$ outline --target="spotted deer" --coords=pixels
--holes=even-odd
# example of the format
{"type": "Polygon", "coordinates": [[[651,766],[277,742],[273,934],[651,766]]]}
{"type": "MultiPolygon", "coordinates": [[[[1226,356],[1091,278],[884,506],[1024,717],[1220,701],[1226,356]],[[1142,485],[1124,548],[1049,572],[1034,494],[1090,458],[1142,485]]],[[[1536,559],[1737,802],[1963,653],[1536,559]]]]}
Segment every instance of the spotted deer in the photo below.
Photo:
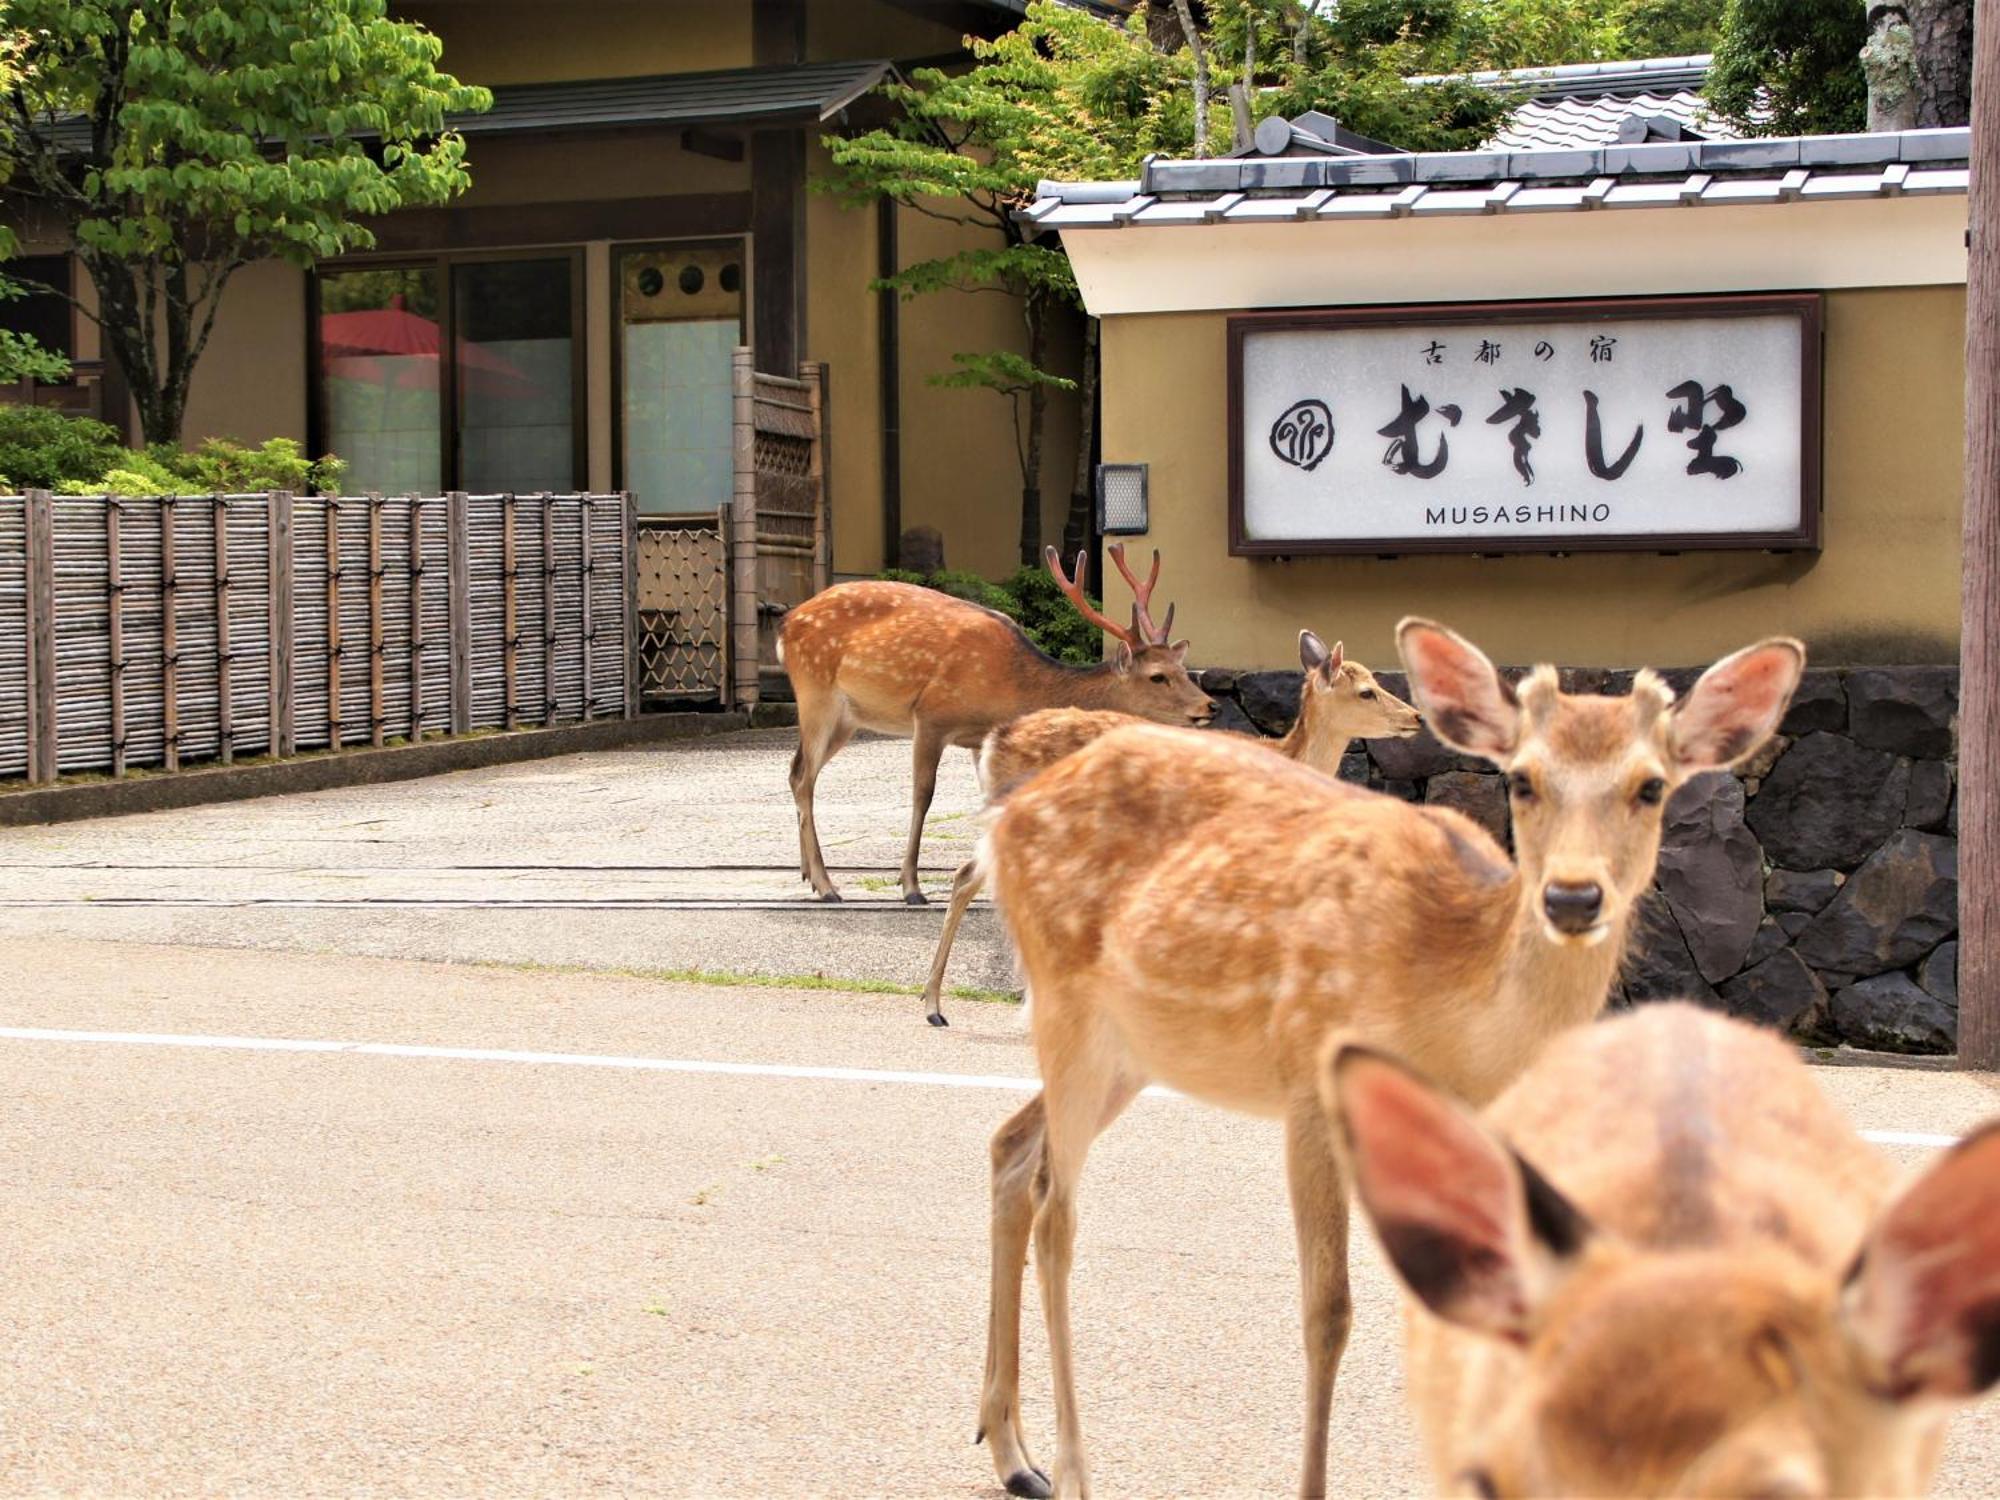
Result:
{"type": "Polygon", "coordinates": [[[1593,1018],[1604,1005],[1633,913],[1655,867],[1666,796],[1690,776],[1750,756],[1777,726],[1803,669],[1804,648],[1784,638],[1749,647],[1713,665],[1678,704],[1660,677],[1641,671],[1625,697],[1566,695],[1547,666],[1512,687],[1474,646],[1436,624],[1410,618],[1397,631],[1415,702],[1440,741],[1500,766],[1511,792],[1515,862],[1471,819],[1331,780],[1247,744],[1150,725],[1115,730],[1033,778],[1005,799],[987,832],[982,856],[1033,998],[1031,1033],[1044,1088],[993,1137],[989,1344],[980,1423],[1001,1480],[1017,1495],[1084,1496],[1089,1484],[1072,1367],[1068,1290],[1078,1179],[1091,1142],[1153,1080],[1218,1106],[1281,1120],[1300,1261],[1307,1377],[1301,1493],[1325,1493],[1327,1428],[1335,1375],[1349,1329],[1346,1186],[1316,1081],[1333,1040],[1347,1035],[1405,1055],[1467,1099],[1490,1099],[1558,1032],[1593,1018]],[[1020,1279],[1031,1234],[1050,1346],[1057,1431],[1053,1472],[1036,1468],[1019,1431],[1020,1279]]]}
{"type": "Polygon", "coordinates": [[[1157,550],[1148,579],[1141,585],[1126,565],[1122,544],[1108,551],[1135,595],[1130,627],[1120,626],[1092,605],[1084,593],[1086,555],[1078,554],[1072,577],[1064,574],[1054,548],[1045,549],[1045,562],[1061,588],[1088,620],[1119,642],[1108,660],[1088,667],[1060,663],[1038,649],[1016,622],[995,611],[921,586],[883,580],[856,580],[824,590],[788,614],[780,633],[777,652],[795,692],[801,739],[789,773],[799,819],[801,875],[823,901],[840,899],[826,869],[813,817],[814,786],[821,770],[859,728],[913,739],[914,786],[910,829],[899,878],[906,903],[926,904],[917,876],[917,858],[942,754],[950,745],[975,749],[993,728],[1041,708],[1106,708],[1165,723],[1204,725],[1213,714],[1215,704],[1194,685],[1185,666],[1188,641],[1171,642],[1172,605],[1163,626],[1154,624],[1149,603],[1161,569],[1157,550]]]}
{"type": "Polygon", "coordinates": [[[1920,1495],[1932,1476],[1950,1409],[2000,1381],[2000,1118],[1969,1135],[1897,1194],[1888,1168],[1825,1098],[1791,1048],[1769,1033],[1676,1002],[1562,1036],[1479,1117],[1393,1056],[1359,1044],[1340,1048],[1324,1078],[1328,1107],[1344,1131],[1359,1198],[1412,1301],[1406,1328],[1407,1385],[1441,1494],[1487,1497],[1550,1496],[1820,1497],[1920,1495]]]}
{"type": "MultiPolygon", "coordinates": [[[[1346,747],[1356,738],[1400,738],[1416,734],[1422,722],[1415,709],[1382,687],[1364,665],[1345,660],[1343,642],[1329,649],[1310,629],[1300,632],[1299,649],[1303,671],[1298,718],[1276,745],[1241,736],[1326,775],[1336,775],[1346,747]]],[[[1139,722],[1129,715],[1099,710],[1043,710],[990,732],[977,756],[981,786],[990,807],[1032,775],[1112,730],[1139,722]]],[[[955,872],[949,904],[924,995],[929,1024],[948,1026],[941,1007],[942,986],[956,930],[984,882],[976,860],[968,860],[955,872]]]]}

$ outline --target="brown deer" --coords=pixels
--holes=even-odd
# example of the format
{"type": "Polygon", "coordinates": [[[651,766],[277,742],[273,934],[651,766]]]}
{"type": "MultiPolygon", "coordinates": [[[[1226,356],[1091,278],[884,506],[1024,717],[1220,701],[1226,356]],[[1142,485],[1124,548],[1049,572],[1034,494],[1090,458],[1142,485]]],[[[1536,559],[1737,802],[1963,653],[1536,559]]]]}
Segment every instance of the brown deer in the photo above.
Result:
{"type": "Polygon", "coordinates": [[[1042,1089],[992,1140],[991,1321],[981,1423],[1001,1479],[1016,1494],[1082,1496],[1089,1488],[1072,1368],[1068,1291],[1078,1178],[1091,1142],[1151,1080],[1225,1108],[1281,1119],[1301,1266],[1307,1379],[1302,1494],[1322,1495],[1333,1379],[1349,1328],[1345,1184],[1316,1081],[1332,1039],[1345,1034],[1403,1053],[1469,1099],[1489,1099],[1532,1059],[1548,1036],[1598,1014],[1621,956],[1627,924],[1655,866],[1666,795],[1690,776],[1749,756],[1777,726],[1804,667],[1802,646],[1772,639],[1717,662],[1677,705],[1661,678],[1641,671],[1627,697],[1569,696],[1546,666],[1511,687],[1476,648],[1440,626],[1411,618],[1397,632],[1415,703],[1442,742],[1500,765],[1511,792],[1516,863],[1469,818],[1343,784],[1222,737],[1141,725],[1112,732],[1024,784],[999,807],[982,854],[1027,980],[1042,1089]],[[1031,1233],[1053,1364],[1057,1448],[1052,1480],[1030,1462],[1018,1428],[1019,1286],[1031,1233]]]}
{"type": "MultiPolygon", "coordinates": [[[[1250,735],[1239,736],[1328,775],[1336,775],[1346,747],[1356,738],[1400,738],[1416,734],[1422,722],[1415,709],[1380,686],[1366,666],[1345,660],[1343,642],[1329,649],[1310,629],[1300,631],[1299,652],[1304,671],[1298,716],[1288,733],[1273,746],[1250,735]]],[[[1129,715],[1099,710],[1060,709],[1037,712],[990,732],[978,754],[979,777],[989,806],[994,805],[1024,780],[1113,729],[1139,722],[1129,715]]],[[[929,1024],[948,1026],[941,1007],[942,986],[956,930],[984,882],[976,860],[967,860],[955,874],[950,901],[924,995],[929,1024]]]]}
{"type": "Polygon", "coordinates": [[[1890,1194],[1890,1171],[1821,1093],[1792,1049],[1774,1036],[1683,1004],[1664,1004],[1559,1038],[1480,1118],[1391,1056],[1358,1045],[1341,1048],[1326,1075],[1327,1104],[1345,1130],[1358,1195],[1414,1302],[1406,1328],[1407,1383],[1441,1493],[1475,1496],[1900,1496],[1922,1494],[1934,1471],[1949,1409],[2000,1381],[2000,1118],[1960,1142],[1899,1194],[1890,1194]]]}
{"type": "Polygon", "coordinates": [[[873,579],[838,584],[809,599],[785,617],[777,651],[794,689],[801,736],[789,777],[800,819],[801,875],[823,901],[841,899],[827,873],[813,818],[814,786],[821,770],[859,728],[913,739],[914,784],[911,826],[899,878],[906,903],[926,903],[918,882],[917,859],[942,753],[951,745],[975,749],[992,728],[1039,709],[1054,707],[1113,709],[1169,724],[1205,724],[1215,705],[1193,684],[1185,665],[1188,641],[1170,642],[1173,608],[1169,606],[1164,627],[1154,623],[1149,603],[1161,569],[1158,551],[1144,585],[1126,567],[1122,544],[1108,550],[1135,595],[1130,628],[1120,626],[1091,605],[1084,592],[1086,556],[1079,553],[1073,578],[1064,575],[1054,548],[1046,548],[1045,561],[1060,587],[1087,619],[1118,641],[1117,650],[1101,664],[1082,668],[1058,662],[1039,650],[1016,623],[1002,614],[922,586],[873,579]]]}

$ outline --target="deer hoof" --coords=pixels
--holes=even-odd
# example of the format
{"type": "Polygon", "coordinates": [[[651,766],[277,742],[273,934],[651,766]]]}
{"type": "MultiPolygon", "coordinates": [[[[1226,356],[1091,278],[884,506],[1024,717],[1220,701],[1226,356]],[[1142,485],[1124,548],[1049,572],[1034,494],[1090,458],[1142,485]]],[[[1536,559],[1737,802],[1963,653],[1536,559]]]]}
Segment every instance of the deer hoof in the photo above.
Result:
{"type": "Polygon", "coordinates": [[[906,905],[915,906],[929,905],[927,896],[920,891],[905,892],[903,899],[906,905]]]}
{"type": "Polygon", "coordinates": [[[948,1021],[941,1012],[932,1012],[927,1014],[927,1022],[934,1027],[948,1027],[948,1021]]]}
{"type": "Polygon", "coordinates": [[[819,894],[817,899],[824,903],[838,903],[842,901],[840,893],[836,890],[830,889],[819,894]]]}
{"type": "Polygon", "coordinates": [[[1052,1487],[1046,1475],[1037,1469],[1016,1470],[1005,1479],[1004,1486],[1008,1493],[1031,1500],[1049,1500],[1053,1493],[1052,1487]]]}

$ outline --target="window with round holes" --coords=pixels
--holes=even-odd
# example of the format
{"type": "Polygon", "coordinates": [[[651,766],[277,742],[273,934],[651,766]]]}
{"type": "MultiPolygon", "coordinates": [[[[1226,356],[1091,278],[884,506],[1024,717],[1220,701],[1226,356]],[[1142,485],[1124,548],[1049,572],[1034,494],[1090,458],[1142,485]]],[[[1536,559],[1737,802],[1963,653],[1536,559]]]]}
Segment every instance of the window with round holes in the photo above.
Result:
{"type": "Polygon", "coordinates": [[[700,293],[706,282],[705,273],[699,265],[689,264],[681,269],[678,278],[678,286],[682,293],[690,296],[700,293]]]}
{"type": "Polygon", "coordinates": [[[639,270],[635,279],[636,288],[641,295],[650,298],[658,295],[664,289],[665,279],[661,270],[654,266],[648,266],[639,270]]]}

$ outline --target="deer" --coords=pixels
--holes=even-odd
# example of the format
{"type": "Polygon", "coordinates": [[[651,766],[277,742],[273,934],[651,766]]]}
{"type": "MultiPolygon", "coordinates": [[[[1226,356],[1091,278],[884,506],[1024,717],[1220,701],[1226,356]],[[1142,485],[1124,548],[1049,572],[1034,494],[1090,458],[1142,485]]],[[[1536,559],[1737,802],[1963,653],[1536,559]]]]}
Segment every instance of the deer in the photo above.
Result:
{"type": "Polygon", "coordinates": [[[981,857],[1026,980],[1042,1089],[992,1137],[988,1352],[978,1425],[1002,1483],[1015,1495],[1081,1497],[1090,1491],[1073,1371],[1068,1292],[1079,1176],[1091,1143],[1150,1082],[1223,1108],[1281,1120],[1300,1270],[1307,1377],[1300,1494],[1323,1496],[1333,1383],[1349,1330],[1346,1181],[1315,1079],[1325,1052],[1344,1036],[1405,1055],[1459,1095],[1482,1104],[1527,1066],[1547,1039],[1600,1013],[1657,858],[1666,797],[1691,777],[1747,758],[1775,731],[1805,666],[1802,645],[1774,637],[1715,662],[1678,702],[1659,675],[1641,670],[1624,697],[1567,694],[1546,665],[1511,685],[1471,643],[1430,620],[1407,618],[1396,634],[1415,704],[1442,743],[1497,765],[1510,792],[1515,860],[1468,817],[1332,780],[1249,745],[1152,724],[1116,729],[1034,777],[1005,798],[983,835],[981,857]],[[1051,1471],[1034,1465],[1021,1433],[1018,1396],[1021,1278],[1032,1237],[1053,1374],[1057,1450],[1051,1471]]]}
{"type": "MultiPolygon", "coordinates": [[[[1364,665],[1346,660],[1342,641],[1329,650],[1318,635],[1307,628],[1299,633],[1299,654],[1303,672],[1298,715],[1288,732],[1274,745],[1236,731],[1227,731],[1329,776],[1337,775],[1343,754],[1352,739],[1411,737],[1422,727],[1418,711],[1380,685],[1364,665]]],[[[1057,709],[1037,712],[989,732],[976,759],[982,790],[989,808],[1026,779],[1111,730],[1138,722],[1133,716],[1105,710],[1057,709]]],[[[964,862],[954,875],[949,904],[924,994],[927,1021],[934,1027],[948,1026],[941,1004],[943,982],[958,926],[984,884],[976,859],[964,862]]]]}
{"type": "Polygon", "coordinates": [[[1133,576],[1119,543],[1107,549],[1134,596],[1130,627],[1119,625],[1091,604],[1084,590],[1088,555],[1081,552],[1067,575],[1053,546],[1045,549],[1045,563],[1062,591],[1086,618],[1118,643],[1107,660],[1087,668],[1058,662],[1037,648],[1016,622],[998,612],[923,586],[885,580],[860,580],[834,585],[788,613],[776,649],[794,690],[801,737],[789,773],[799,821],[801,874],[822,901],[840,900],[826,867],[812,814],[817,776],[859,728],[912,739],[914,779],[911,824],[899,878],[904,901],[912,906],[928,903],[918,881],[917,860],[940,761],[948,746],[976,749],[990,730],[1034,710],[1056,707],[1110,709],[1165,723],[1203,725],[1216,707],[1193,683],[1186,666],[1188,641],[1171,641],[1172,605],[1162,626],[1154,623],[1149,604],[1161,570],[1158,550],[1144,585],[1133,576]]]}
{"type": "Polygon", "coordinates": [[[2000,1382],[2000,1117],[1971,1132],[1901,1190],[1779,1037],[1680,1002],[1654,1005],[1560,1038],[1479,1115],[1399,1058],[1363,1043],[1341,1045],[1322,1077],[1323,1099],[1345,1142],[1358,1197],[1406,1291],[1406,1382],[1441,1494],[1504,1497],[1543,1495],[1824,1497],[1920,1495],[1930,1483],[1950,1409],[2000,1382]]]}

